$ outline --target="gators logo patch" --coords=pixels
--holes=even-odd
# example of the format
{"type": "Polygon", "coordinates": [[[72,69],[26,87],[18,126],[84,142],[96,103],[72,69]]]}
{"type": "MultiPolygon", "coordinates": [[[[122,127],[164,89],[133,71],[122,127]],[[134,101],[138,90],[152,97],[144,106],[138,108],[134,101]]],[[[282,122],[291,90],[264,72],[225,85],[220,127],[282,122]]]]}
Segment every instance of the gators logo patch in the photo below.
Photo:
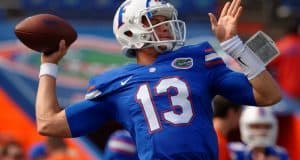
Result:
{"type": "Polygon", "coordinates": [[[192,67],[193,65],[193,59],[189,57],[187,58],[177,58],[172,61],[172,67],[179,69],[188,69],[192,67]]]}

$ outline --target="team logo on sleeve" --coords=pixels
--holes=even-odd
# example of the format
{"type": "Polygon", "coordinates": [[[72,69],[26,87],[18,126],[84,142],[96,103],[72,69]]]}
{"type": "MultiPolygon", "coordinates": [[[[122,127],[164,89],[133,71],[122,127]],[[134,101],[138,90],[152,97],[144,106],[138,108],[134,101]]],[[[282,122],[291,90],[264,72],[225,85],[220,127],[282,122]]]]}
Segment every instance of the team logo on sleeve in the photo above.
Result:
{"type": "Polygon", "coordinates": [[[179,69],[188,69],[192,67],[193,65],[193,59],[189,57],[187,58],[177,58],[172,61],[172,67],[179,69]]]}

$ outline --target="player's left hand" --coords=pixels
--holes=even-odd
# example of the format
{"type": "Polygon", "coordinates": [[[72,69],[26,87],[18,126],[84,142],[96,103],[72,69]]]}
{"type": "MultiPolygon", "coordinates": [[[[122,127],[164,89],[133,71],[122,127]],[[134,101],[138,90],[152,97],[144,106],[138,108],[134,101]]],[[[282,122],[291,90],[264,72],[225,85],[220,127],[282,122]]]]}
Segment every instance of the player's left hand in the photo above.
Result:
{"type": "Polygon", "coordinates": [[[218,20],[217,19],[215,15],[211,13],[208,13],[210,18],[211,26],[212,30],[219,41],[222,42],[227,40],[231,38],[237,34],[237,23],[240,16],[242,12],[241,0],[234,0],[231,2],[227,2],[224,6],[221,12],[221,14],[218,20]]]}
{"type": "Polygon", "coordinates": [[[65,40],[61,40],[59,44],[59,50],[55,52],[48,55],[47,55],[43,53],[42,52],[41,61],[42,65],[44,63],[49,63],[58,64],[59,62],[64,56],[67,52],[68,46],[67,48],[65,40]]]}

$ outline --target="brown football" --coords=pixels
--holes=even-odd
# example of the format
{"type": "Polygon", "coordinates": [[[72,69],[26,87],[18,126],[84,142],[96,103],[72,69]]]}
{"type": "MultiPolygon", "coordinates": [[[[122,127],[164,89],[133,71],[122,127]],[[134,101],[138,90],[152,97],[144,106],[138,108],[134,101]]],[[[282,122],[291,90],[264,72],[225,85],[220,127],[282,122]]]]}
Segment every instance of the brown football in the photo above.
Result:
{"type": "Polygon", "coordinates": [[[66,21],[60,17],[49,14],[39,14],[27,18],[18,23],[15,27],[15,33],[19,40],[28,47],[36,51],[45,53],[46,54],[50,54],[58,50],[60,40],[64,39],[66,41],[66,45],[69,46],[77,39],[77,33],[73,27],[66,21]]]}

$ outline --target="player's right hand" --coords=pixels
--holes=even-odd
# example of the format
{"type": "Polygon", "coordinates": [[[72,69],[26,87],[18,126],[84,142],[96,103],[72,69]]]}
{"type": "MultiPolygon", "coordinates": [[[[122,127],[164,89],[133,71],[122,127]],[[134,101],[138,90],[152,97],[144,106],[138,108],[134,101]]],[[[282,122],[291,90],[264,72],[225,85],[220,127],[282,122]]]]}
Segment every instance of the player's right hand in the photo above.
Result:
{"type": "Polygon", "coordinates": [[[221,12],[219,19],[216,18],[214,14],[210,13],[209,14],[211,25],[212,30],[219,41],[222,42],[227,40],[231,38],[236,35],[237,35],[237,24],[242,12],[241,0],[232,0],[232,2],[227,2],[223,8],[221,12]]]}
{"type": "Polygon", "coordinates": [[[59,44],[59,48],[58,51],[54,52],[55,53],[48,54],[42,53],[41,60],[42,65],[44,63],[49,63],[58,64],[59,62],[67,52],[67,48],[65,40],[61,40],[59,44]]]}

